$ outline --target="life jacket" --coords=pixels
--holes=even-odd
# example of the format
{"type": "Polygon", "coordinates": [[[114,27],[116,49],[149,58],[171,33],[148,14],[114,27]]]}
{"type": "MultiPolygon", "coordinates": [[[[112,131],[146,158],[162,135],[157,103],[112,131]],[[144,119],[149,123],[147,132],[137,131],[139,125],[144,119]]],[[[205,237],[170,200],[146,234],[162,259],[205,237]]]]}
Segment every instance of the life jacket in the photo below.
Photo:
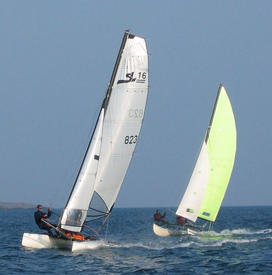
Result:
{"type": "Polygon", "coordinates": [[[79,235],[73,235],[69,232],[65,234],[67,235],[66,236],[74,240],[78,240],[83,241],[87,239],[83,236],[79,235]]]}
{"type": "Polygon", "coordinates": [[[163,221],[163,219],[161,215],[157,213],[154,215],[154,219],[158,221],[163,221]]]}
{"type": "Polygon", "coordinates": [[[73,238],[71,239],[83,241],[87,239],[83,236],[79,235],[75,235],[71,237],[73,238]]]}
{"type": "Polygon", "coordinates": [[[185,218],[181,216],[182,217],[178,217],[177,220],[178,223],[183,224],[185,223],[185,218]]]}

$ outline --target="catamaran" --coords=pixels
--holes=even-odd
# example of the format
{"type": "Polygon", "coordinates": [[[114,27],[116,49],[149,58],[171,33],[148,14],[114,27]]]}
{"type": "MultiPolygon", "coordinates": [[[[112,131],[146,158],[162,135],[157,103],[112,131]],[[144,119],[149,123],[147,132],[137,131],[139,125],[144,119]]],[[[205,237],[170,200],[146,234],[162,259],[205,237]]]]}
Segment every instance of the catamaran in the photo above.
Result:
{"type": "Polygon", "coordinates": [[[45,234],[40,234],[24,233],[22,243],[23,247],[38,248],[55,248],[70,249],[73,251],[81,249],[91,249],[101,245],[102,240],[96,236],[89,235],[90,229],[94,231],[98,234],[110,216],[134,152],[136,144],[138,140],[144,117],[146,104],[148,93],[148,53],[145,39],[126,31],[124,35],[108,88],[100,110],[99,116],[72,190],[57,227],[55,227],[51,224],[58,234],[56,238],[45,234]],[[97,224],[99,220],[99,225],[98,229],[90,228],[90,224],[97,224]]]}
{"type": "Polygon", "coordinates": [[[215,222],[226,192],[230,179],[235,161],[236,149],[236,126],[232,106],[224,86],[220,85],[213,111],[211,118],[200,153],[187,188],[181,201],[176,211],[176,216],[185,218],[187,222],[183,225],[173,224],[166,222],[154,222],[153,226],[153,230],[156,235],[163,237],[174,235],[190,234],[193,235],[200,231],[207,230],[215,222]],[[196,223],[198,219],[206,221],[206,227],[200,226],[196,223]]]}

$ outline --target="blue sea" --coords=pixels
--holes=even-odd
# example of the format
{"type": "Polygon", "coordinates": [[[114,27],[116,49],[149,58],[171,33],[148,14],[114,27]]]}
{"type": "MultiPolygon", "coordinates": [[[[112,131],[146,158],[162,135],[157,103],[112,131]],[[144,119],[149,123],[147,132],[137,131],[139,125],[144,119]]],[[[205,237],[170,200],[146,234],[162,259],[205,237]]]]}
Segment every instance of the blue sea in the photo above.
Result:
{"type": "MultiPolygon", "coordinates": [[[[174,237],[162,238],[155,236],[152,230],[154,209],[150,208],[114,208],[108,226],[105,245],[95,250],[72,252],[63,250],[45,249],[26,249],[21,246],[23,232],[38,233],[39,231],[34,222],[33,217],[34,210],[0,210],[0,274],[74,274],[78,273],[83,274],[272,274],[272,207],[223,207],[213,228],[215,232],[200,236],[174,237]]],[[[168,219],[174,218],[174,209],[168,208],[167,213],[168,219]]]]}

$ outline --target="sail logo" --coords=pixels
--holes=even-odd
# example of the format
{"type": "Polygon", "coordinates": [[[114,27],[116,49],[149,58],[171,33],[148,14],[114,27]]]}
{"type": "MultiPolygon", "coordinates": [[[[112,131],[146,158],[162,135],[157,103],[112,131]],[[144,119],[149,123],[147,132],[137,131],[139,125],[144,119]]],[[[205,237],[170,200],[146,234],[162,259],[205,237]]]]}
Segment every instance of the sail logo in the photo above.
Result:
{"type": "Polygon", "coordinates": [[[117,85],[120,84],[124,83],[135,82],[136,80],[136,78],[133,78],[134,72],[130,72],[132,73],[127,73],[126,76],[126,78],[129,78],[126,80],[118,80],[117,85]]]}
{"type": "Polygon", "coordinates": [[[203,215],[209,217],[210,215],[210,213],[204,211],[202,214],[203,215]]]}
{"type": "Polygon", "coordinates": [[[138,74],[138,78],[136,82],[137,83],[145,83],[147,75],[146,72],[139,72],[138,74]]]}
{"type": "Polygon", "coordinates": [[[187,207],[186,212],[188,212],[192,214],[194,213],[194,210],[189,208],[188,209],[187,207]]]}

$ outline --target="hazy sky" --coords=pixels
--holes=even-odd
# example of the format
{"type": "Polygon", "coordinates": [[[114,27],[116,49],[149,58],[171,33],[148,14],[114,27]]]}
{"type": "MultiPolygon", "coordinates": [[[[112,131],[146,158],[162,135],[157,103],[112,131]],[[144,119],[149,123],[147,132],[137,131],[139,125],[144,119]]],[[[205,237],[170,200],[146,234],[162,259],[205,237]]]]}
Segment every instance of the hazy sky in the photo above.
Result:
{"type": "Polygon", "coordinates": [[[138,145],[116,204],[120,207],[177,206],[186,188],[196,161],[212,111],[219,84],[223,83],[227,90],[235,112],[238,135],[237,157],[228,191],[223,205],[271,205],[271,158],[272,148],[271,99],[272,34],[271,29],[272,1],[229,0],[225,1],[190,1],[180,0],[162,1],[158,0],[118,1],[65,0],[61,1],[7,1],[0,1],[0,186],[0,201],[40,203],[63,207],[69,195],[88,142],[109,81],[124,31],[129,28],[132,33],[146,37],[150,56],[150,87],[145,119],[138,145]]]}

